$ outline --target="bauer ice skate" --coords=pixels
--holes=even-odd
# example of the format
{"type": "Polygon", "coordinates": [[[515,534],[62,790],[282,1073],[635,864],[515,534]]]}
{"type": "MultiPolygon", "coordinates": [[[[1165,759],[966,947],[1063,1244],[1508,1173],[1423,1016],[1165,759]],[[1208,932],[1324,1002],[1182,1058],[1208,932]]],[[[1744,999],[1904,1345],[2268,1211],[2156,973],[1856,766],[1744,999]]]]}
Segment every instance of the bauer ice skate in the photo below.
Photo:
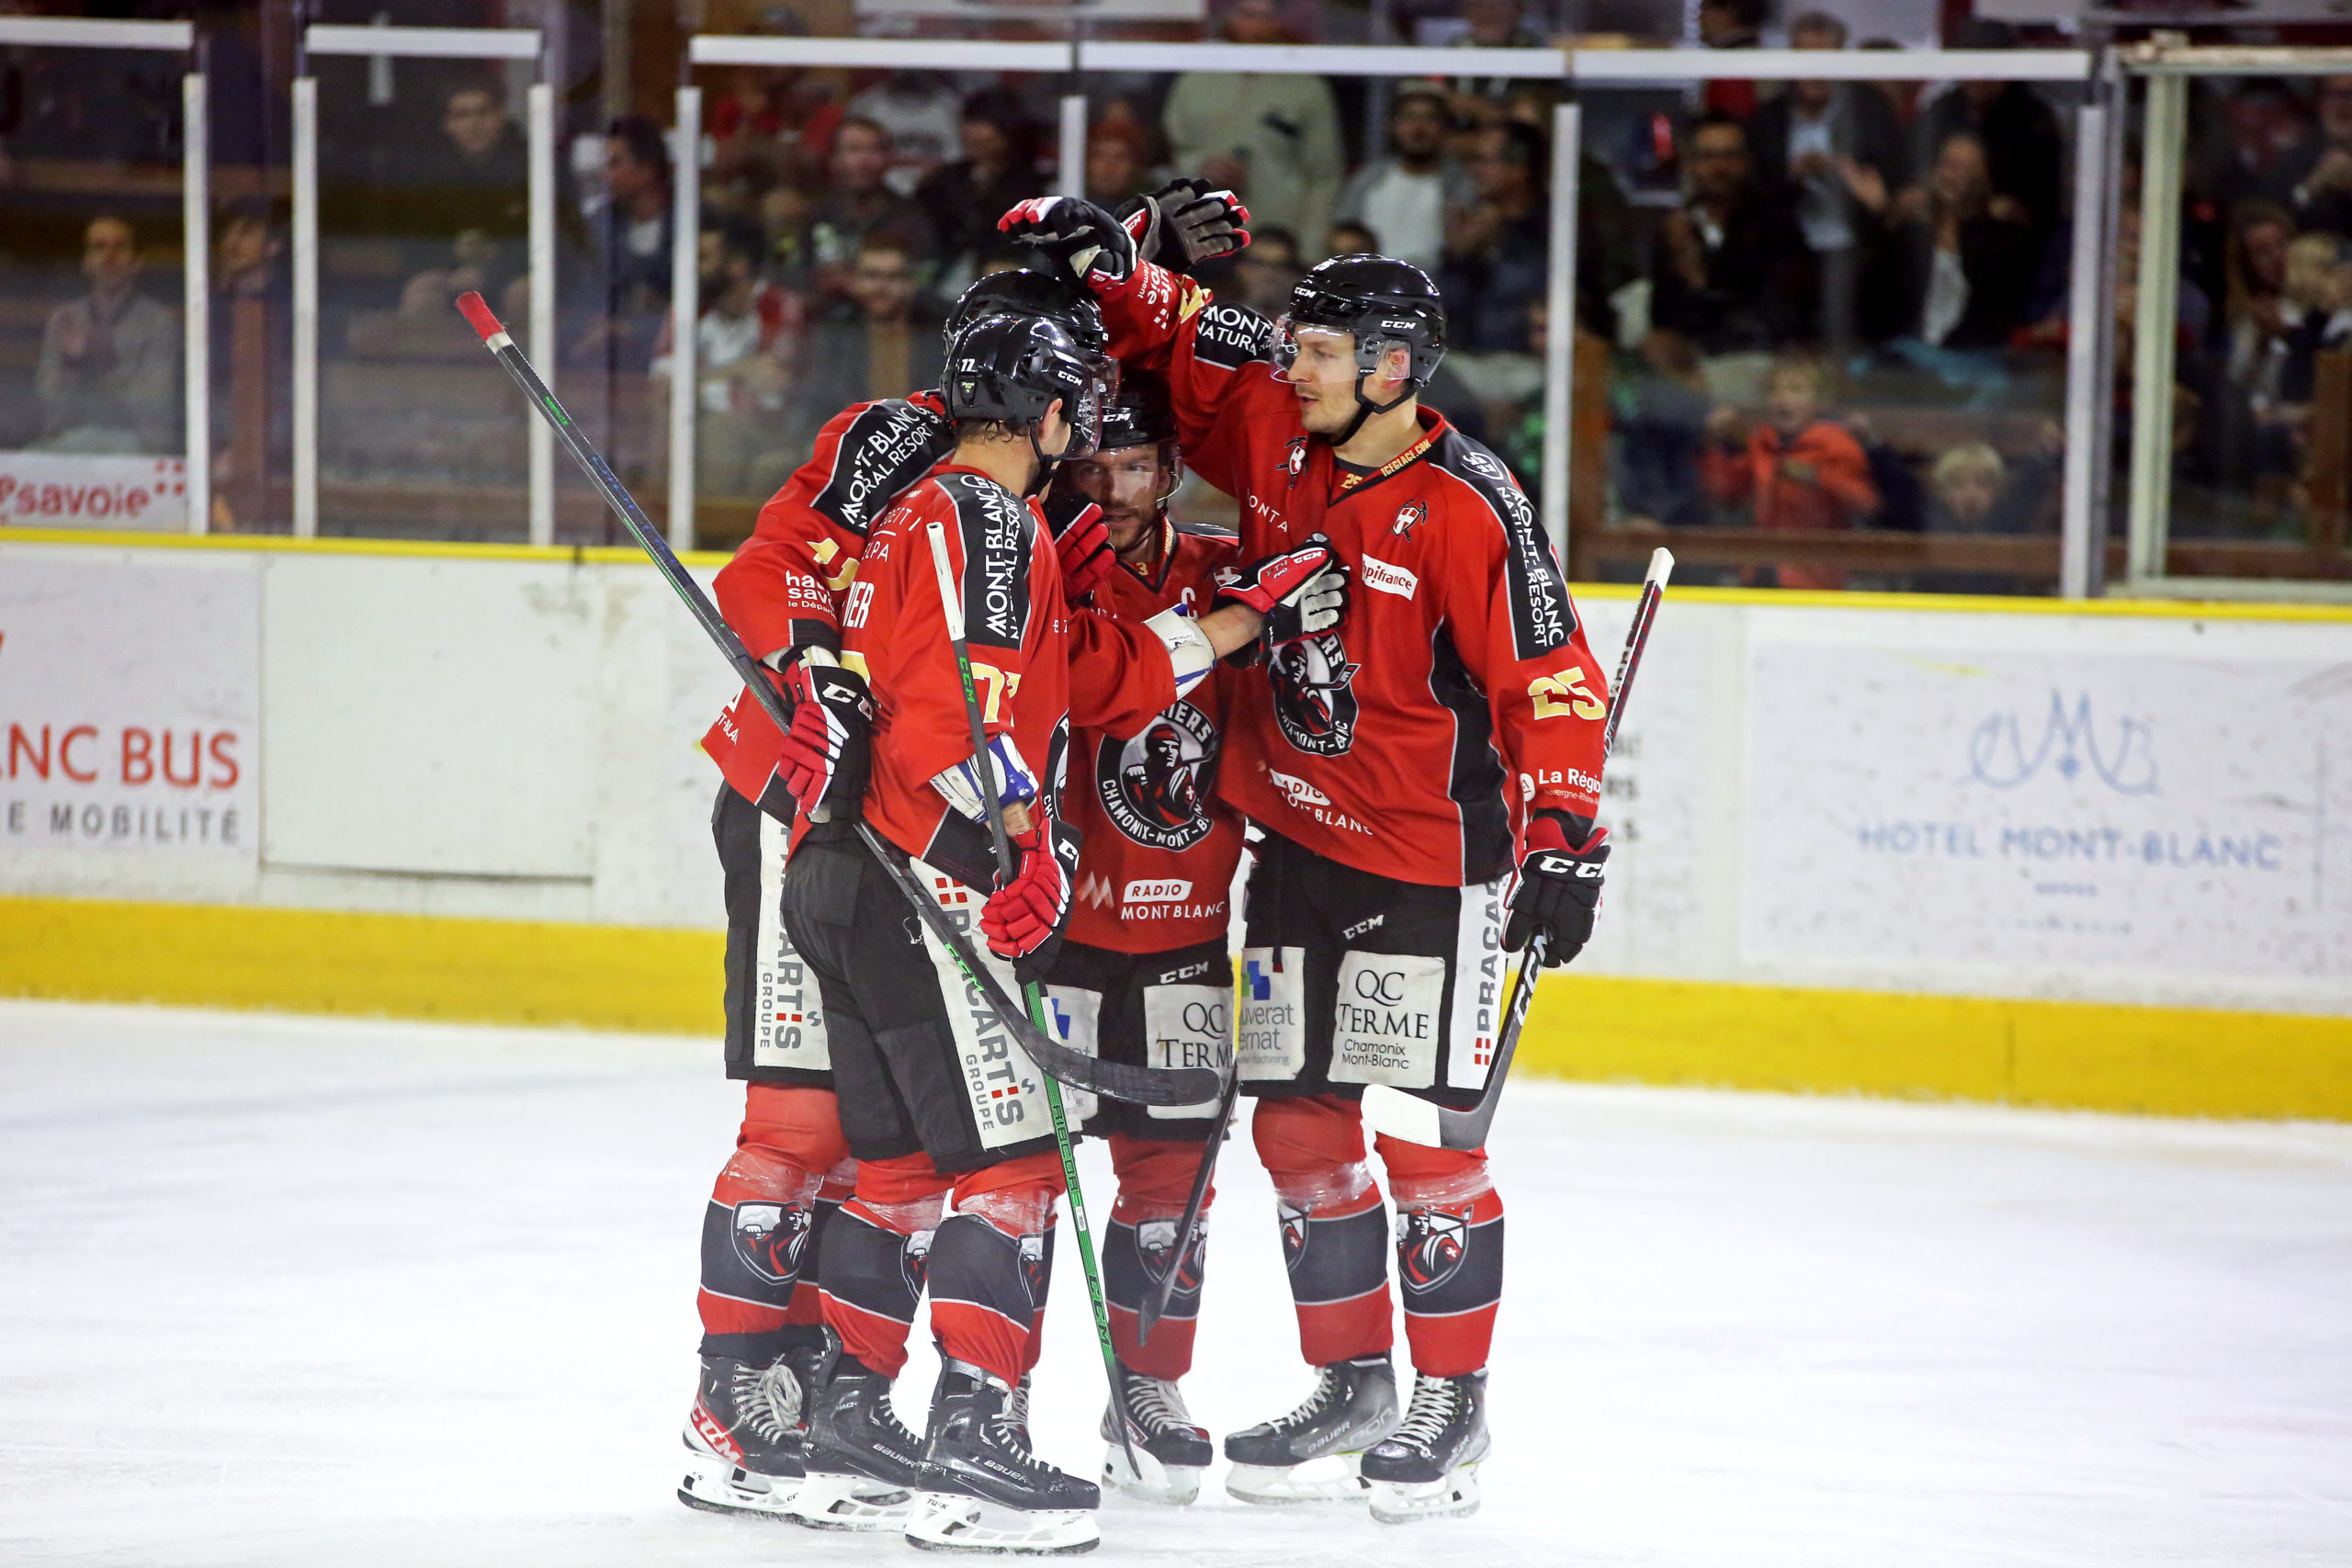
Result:
{"type": "Polygon", "coordinates": [[[790,1512],[795,1521],[815,1529],[868,1531],[903,1530],[917,1513],[915,1483],[922,1461],[922,1442],[897,1418],[890,1402],[890,1380],[846,1355],[829,1329],[826,1357],[807,1396],[806,1474],[790,1512]]]}
{"type": "Polygon", "coordinates": [[[1100,1539],[1095,1518],[1101,1494],[1093,1483],[1060,1472],[1034,1457],[1008,1416],[1012,1392],[975,1366],[952,1359],[945,1360],[930,1415],[921,1480],[922,1510],[905,1533],[910,1543],[924,1550],[983,1553],[1065,1554],[1091,1551],[1100,1539]]]}
{"type": "Polygon", "coordinates": [[[786,1517],[803,1480],[804,1457],[798,1425],[803,1393],[797,1377],[782,1357],[765,1368],[727,1357],[703,1357],[696,1398],[683,1435],[688,1465],[676,1495],[686,1506],[710,1511],[786,1517]]]}
{"type": "Polygon", "coordinates": [[[1227,1494],[1246,1503],[1269,1504],[1351,1500],[1363,1496],[1365,1484],[1358,1473],[1363,1451],[1388,1435],[1398,1424],[1394,1370],[1385,1354],[1320,1367],[1315,1389],[1304,1403],[1287,1415],[1225,1438],[1225,1454],[1233,1462],[1226,1482],[1227,1494]]]}
{"type": "Polygon", "coordinates": [[[1374,1518],[1389,1525],[1475,1514],[1481,1503],[1476,1470],[1491,1448],[1485,1415],[1486,1372],[1449,1378],[1418,1376],[1409,1406],[1396,1433],[1363,1454],[1360,1473],[1370,1487],[1370,1511],[1374,1518]]]}
{"type": "Polygon", "coordinates": [[[1107,1446],[1101,1480],[1125,1495],[1173,1506],[1190,1504],[1197,1497],[1203,1473],[1216,1455],[1208,1432],[1192,1420],[1176,1382],[1142,1376],[1122,1364],[1117,1367],[1118,1397],[1106,1407],[1100,1428],[1107,1446]],[[1123,1415],[1136,1461],[1132,1468],[1118,1428],[1123,1415]]]}

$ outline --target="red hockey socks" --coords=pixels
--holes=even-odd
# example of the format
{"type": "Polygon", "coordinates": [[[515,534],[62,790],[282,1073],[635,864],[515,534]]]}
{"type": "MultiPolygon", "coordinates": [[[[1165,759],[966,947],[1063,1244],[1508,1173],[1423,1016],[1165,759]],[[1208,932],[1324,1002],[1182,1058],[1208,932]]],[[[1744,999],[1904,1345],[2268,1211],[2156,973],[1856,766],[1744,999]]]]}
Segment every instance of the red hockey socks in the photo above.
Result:
{"type": "Polygon", "coordinates": [[[827,1178],[846,1157],[834,1097],[825,1089],[747,1084],[746,1108],[736,1151],[716,1180],[704,1217],[697,1307],[704,1330],[701,1353],[765,1364],[783,1348],[794,1323],[814,1323],[814,1292],[796,1292],[796,1287],[818,1255],[821,1230],[846,1187],[827,1178]]]}
{"type": "Polygon", "coordinates": [[[1387,1223],[1381,1199],[1364,1162],[1365,1148],[1358,1107],[1333,1096],[1261,1099],[1252,1120],[1253,1141],[1275,1187],[1283,1245],[1305,1359],[1313,1366],[1388,1352],[1393,1343],[1393,1307],[1387,1286],[1387,1223]]]}
{"type": "Polygon", "coordinates": [[[928,1156],[918,1154],[901,1158],[857,1163],[856,1192],[830,1224],[820,1267],[823,1323],[841,1337],[846,1352],[871,1370],[894,1378],[904,1367],[912,1319],[924,1284],[926,1262],[952,1179],[934,1173],[928,1156]]]}
{"type": "Polygon", "coordinates": [[[1504,1246],[1503,1207],[1487,1171],[1484,1149],[1469,1153],[1434,1149],[1383,1136],[1376,1140],[1398,1213],[1396,1249],[1408,1344],[1415,1371],[1432,1377],[1461,1376],[1486,1367],[1501,1290],[1504,1246]]]}
{"type": "Polygon", "coordinates": [[[1170,1380],[1181,1378],[1191,1369],[1203,1278],[1206,1215],[1215,1197],[1213,1187],[1203,1207],[1201,1238],[1179,1262],[1176,1258],[1179,1226],[1204,1150],[1201,1141],[1148,1140],[1113,1133],[1108,1141],[1119,1190],[1103,1241],[1102,1269],[1114,1348],[1122,1363],[1143,1376],[1170,1380]],[[1138,1315],[1145,1299],[1158,1295],[1171,1264],[1180,1269],[1177,1284],[1147,1345],[1137,1342],[1138,1315]]]}
{"type": "Polygon", "coordinates": [[[1064,1188],[1058,1154],[1044,1151],[964,1175],[956,1185],[956,1212],[940,1224],[931,1249],[929,1279],[933,1326],[943,1355],[980,1368],[1012,1387],[1035,1361],[1039,1314],[1046,1298],[1055,1201],[1064,1188]]]}

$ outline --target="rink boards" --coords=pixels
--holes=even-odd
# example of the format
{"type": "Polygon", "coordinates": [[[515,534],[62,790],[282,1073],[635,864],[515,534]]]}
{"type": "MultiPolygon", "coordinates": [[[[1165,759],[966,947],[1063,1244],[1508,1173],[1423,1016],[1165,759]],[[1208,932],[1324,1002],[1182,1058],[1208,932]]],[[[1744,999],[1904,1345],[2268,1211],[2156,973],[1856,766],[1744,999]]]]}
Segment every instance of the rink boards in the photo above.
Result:
{"type": "MultiPolygon", "coordinates": [[[[2352,1116],[2352,610],[2262,605],[2122,604],[1686,590],[1668,598],[1607,785],[1616,851],[1601,931],[1573,975],[1548,978],[1522,1063],[1568,1076],[1959,1097],[2184,1113],[2352,1116]]],[[[714,1032],[718,1022],[718,884],[707,826],[716,775],[695,744],[733,683],[666,588],[629,552],[10,534],[0,551],[0,992],[714,1032]]],[[[1631,591],[1587,586],[1577,594],[1595,649],[1612,662],[1631,591]]]]}

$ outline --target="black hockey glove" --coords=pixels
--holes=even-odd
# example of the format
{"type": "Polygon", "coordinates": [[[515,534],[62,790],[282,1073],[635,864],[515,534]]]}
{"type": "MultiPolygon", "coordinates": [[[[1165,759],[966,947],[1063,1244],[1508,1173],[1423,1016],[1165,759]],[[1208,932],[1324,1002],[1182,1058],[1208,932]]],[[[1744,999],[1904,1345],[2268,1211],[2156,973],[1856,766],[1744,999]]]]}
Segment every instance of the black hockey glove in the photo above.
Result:
{"type": "Polygon", "coordinates": [[[1078,197],[1035,197],[1017,204],[1001,217],[997,227],[1016,244],[1035,249],[1083,283],[1091,274],[1113,284],[1129,278],[1138,263],[1136,239],[1125,226],[1101,208],[1078,197]]]}
{"type": "Polygon", "coordinates": [[[1205,179],[1180,179],[1122,207],[1118,215],[1136,243],[1140,257],[1178,274],[1188,274],[1202,263],[1238,253],[1250,243],[1248,210],[1231,190],[1213,189],[1205,179]]]}
{"type": "Polygon", "coordinates": [[[1105,525],[1102,510],[1097,503],[1081,496],[1054,494],[1045,503],[1046,519],[1053,534],[1067,603],[1074,608],[1080,604],[1109,574],[1117,559],[1105,525]]]}
{"type": "Polygon", "coordinates": [[[821,819],[844,819],[854,815],[862,799],[869,770],[873,705],[866,682],[854,671],[831,662],[808,660],[793,667],[786,675],[786,687],[796,700],[791,727],[784,740],[778,772],[802,807],[821,819]]]}
{"type": "Polygon", "coordinates": [[[1565,812],[1540,808],[1532,815],[1504,937],[1505,951],[1521,951],[1538,929],[1547,931],[1546,967],[1563,965],[1574,959],[1590,938],[1601,895],[1604,865],[1609,853],[1606,828],[1595,828],[1578,842],[1578,826],[1565,812]]]}

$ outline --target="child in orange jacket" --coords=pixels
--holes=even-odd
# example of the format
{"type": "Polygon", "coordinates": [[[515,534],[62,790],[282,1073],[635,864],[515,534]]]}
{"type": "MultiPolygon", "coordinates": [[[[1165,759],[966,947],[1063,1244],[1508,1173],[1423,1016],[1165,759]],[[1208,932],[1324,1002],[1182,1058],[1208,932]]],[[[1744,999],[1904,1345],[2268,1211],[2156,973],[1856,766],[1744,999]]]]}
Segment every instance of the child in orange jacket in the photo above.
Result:
{"type": "MultiPolygon", "coordinates": [[[[1823,371],[1810,361],[1790,359],[1778,362],[1765,378],[1766,420],[1740,445],[1736,412],[1718,408],[1708,421],[1708,440],[1701,454],[1702,479],[1710,496],[1722,502],[1753,502],[1756,526],[1762,529],[1840,529],[1852,527],[1876,511],[1880,502],[1861,445],[1839,424],[1820,415],[1823,371]]],[[[1790,588],[1835,589],[1844,587],[1844,573],[1826,568],[1782,564],[1778,570],[1778,584],[1790,588]]]]}

